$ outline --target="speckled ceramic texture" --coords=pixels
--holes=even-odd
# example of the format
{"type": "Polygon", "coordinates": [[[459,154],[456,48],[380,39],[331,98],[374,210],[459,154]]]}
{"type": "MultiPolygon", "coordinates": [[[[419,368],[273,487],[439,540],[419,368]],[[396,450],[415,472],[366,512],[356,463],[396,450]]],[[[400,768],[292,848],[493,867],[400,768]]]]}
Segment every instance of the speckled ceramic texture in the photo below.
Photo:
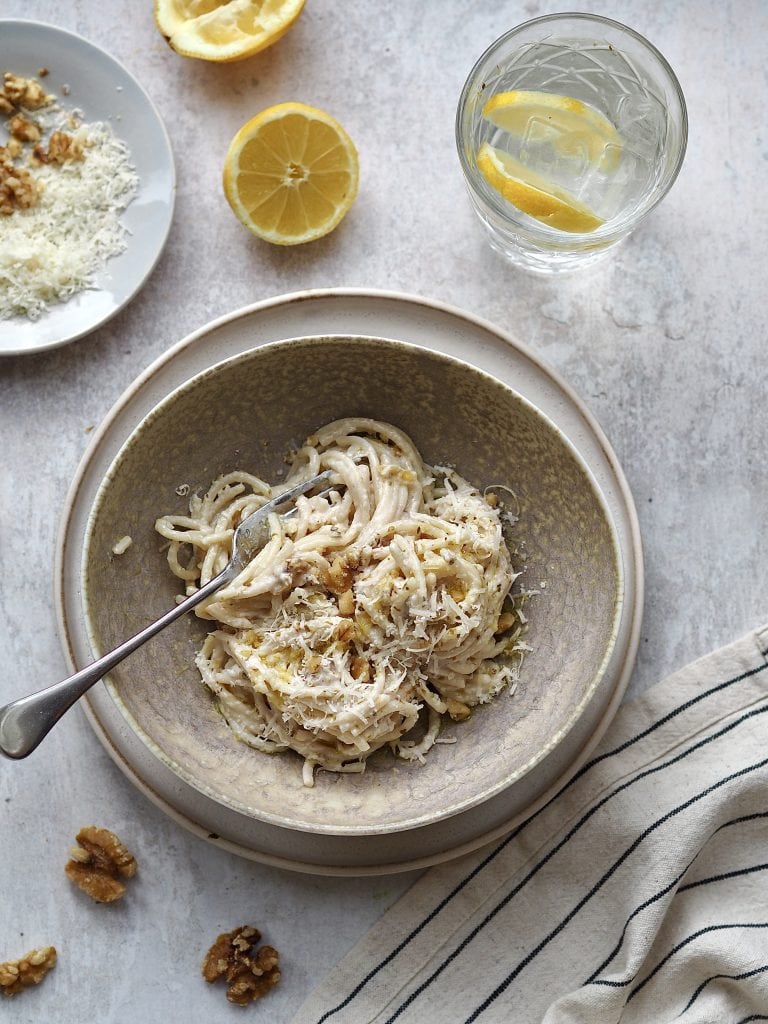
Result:
{"type": "Polygon", "coordinates": [[[577,453],[550,421],[506,385],[456,359],[396,341],[355,337],[319,337],[268,344],[214,366],[180,387],[151,412],[123,446],[102,485],[89,524],[83,571],[86,611],[95,653],[106,651],[169,608],[178,592],[153,525],[159,514],[186,512],[188,499],[176,494],[181,484],[199,492],[223,472],[239,467],[274,481],[285,475],[285,453],[322,425],[341,416],[360,415],[386,420],[409,432],[427,462],[452,464],[477,486],[503,483],[518,495],[520,518],[514,532],[521,587],[539,591],[528,607],[530,652],[513,697],[506,692],[448,731],[458,742],[436,746],[422,765],[399,761],[386,751],[375,755],[362,775],[318,772],[314,789],[302,786],[300,757],[290,752],[269,757],[233,740],[192,662],[207,625],[190,615],[147,644],[110,675],[110,688],[125,717],[154,753],[187,782],[219,802],[261,820],[289,828],[337,834],[374,834],[421,826],[477,805],[513,784],[550,752],[579,718],[596,689],[613,647],[622,602],[623,579],[614,530],[592,477],[577,453]],[[113,544],[127,534],[134,542],[123,556],[112,555],[113,544]]]}

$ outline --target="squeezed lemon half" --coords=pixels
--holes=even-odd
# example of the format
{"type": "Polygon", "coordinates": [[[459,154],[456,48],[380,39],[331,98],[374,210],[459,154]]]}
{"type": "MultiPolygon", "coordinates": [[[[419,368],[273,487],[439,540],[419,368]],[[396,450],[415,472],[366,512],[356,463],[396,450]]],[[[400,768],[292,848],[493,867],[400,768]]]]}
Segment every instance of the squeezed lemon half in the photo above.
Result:
{"type": "Polygon", "coordinates": [[[289,102],[267,108],[244,125],[231,142],[224,163],[223,184],[226,197],[236,215],[255,235],[275,244],[290,245],[312,241],[332,231],[346,214],[356,197],[358,184],[358,160],[356,148],[343,127],[326,112],[297,102],[289,102]]]}
{"type": "Polygon", "coordinates": [[[584,154],[589,162],[607,173],[615,169],[621,157],[623,141],[613,124],[600,111],[577,99],[543,92],[529,91],[508,91],[491,96],[483,107],[482,115],[494,125],[516,137],[521,137],[538,123],[546,129],[553,129],[557,134],[553,144],[559,152],[573,155],[584,154]]]}
{"type": "Polygon", "coordinates": [[[273,44],[284,35],[302,11],[305,0],[155,0],[155,19],[157,26],[174,50],[185,56],[217,62],[227,62],[246,58],[273,44]]]}
{"type": "Polygon", "coordinates": [[[566,232],[579,233],[593,231],[604,223],[603,219],[569,192],[550,182],[503,151],[484,143],[478,152],[477,165],[485,180],[509,202],[524,213],[550,226],[566,232]]]}

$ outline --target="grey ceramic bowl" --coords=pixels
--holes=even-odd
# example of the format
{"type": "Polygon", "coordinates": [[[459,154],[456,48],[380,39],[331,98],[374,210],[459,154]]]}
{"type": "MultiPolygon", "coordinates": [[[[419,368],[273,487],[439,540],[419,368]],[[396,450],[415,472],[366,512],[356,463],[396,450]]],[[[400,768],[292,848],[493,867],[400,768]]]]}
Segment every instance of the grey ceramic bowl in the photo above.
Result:
{"type": "Polygon", "coordinates": [[[284,454],[320,426],[342,416],[359,415],[387,420],[409,432],[427,462],[450,463],[477,486],[506,483],[520,499],[520,520],[515,529],[522,586],[540,591],[528,606],[530,655],[526,658],[515,695],[504,693],[451,730],[458,742],[434,747],[424,765],[402,762],[383,752],[371,759],[363,775],[318,772],[314,789],[302,786],[300,758],[292,753],[266,756],[234,740],[200,680],[192,660],[207,626],[192,615],[178,622],[133,655],[109,676],[108,687],[127,721],[158,758],[186,782],[223,805],[278,826],[316,833],[371,835],[424,826],[482,803],[530,773],[576,724],[596,692],[615,642],[624,586],[615,530],[591,475],[574,448],[543,414],[504,383],[454,358],[393,340],[335,336],[306,338],[265,345],[213,366],[175,390],[142,421],[121,449],[102,484],[89,521],[83,562],[84,600],[94,654],[104,652],[171,607],[178,589],[152,525],[159,514],[186,511],[188,499],[176,494],[181,484],[202,491],[218,474],[238,466],[275,481],[285,471],[284,454]],[[134,544],[120,557],[111,554],[116,540],[130,534],[134,544]]]}

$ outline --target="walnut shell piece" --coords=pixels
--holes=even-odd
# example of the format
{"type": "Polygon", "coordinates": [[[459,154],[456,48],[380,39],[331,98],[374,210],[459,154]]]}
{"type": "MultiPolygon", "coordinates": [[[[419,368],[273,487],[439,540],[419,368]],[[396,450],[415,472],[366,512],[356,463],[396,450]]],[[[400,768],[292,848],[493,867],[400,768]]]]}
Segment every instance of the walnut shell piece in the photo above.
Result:
{"type": "Polygon", "coordinates": [[[106,829],[87,825],[78,832],[76,839],[79,846],[71,849],[70,859],[65,866],[65,872],[70,879],[97,902],[110,903],[122,897],[126,887],[122,879],[133,878],[137,869],[136,859],[123,845],[115,834],[106,829]]]}
{"type": "Polygon", "coordinates": [[[222,978],[228,983],[227,998],[230,1002],[243,1006],[263,996],[279,982],[281,975],[279,969],[279,954],[273,947],[266,945],[259,947],[261,933],[253,926],[242,926],[230,932],[220,934],[205,956],[201,969],[206,982],[213,983],[222,978]]]}
{"type": "Polygon", "coordinates": [[[55,966],[57,958],[56,949],[52,945],[31,950],[19,959],[0,963],[0,989],[5,996],[13,996],[24,989],[40,983],[48,972],[55,966]]]}

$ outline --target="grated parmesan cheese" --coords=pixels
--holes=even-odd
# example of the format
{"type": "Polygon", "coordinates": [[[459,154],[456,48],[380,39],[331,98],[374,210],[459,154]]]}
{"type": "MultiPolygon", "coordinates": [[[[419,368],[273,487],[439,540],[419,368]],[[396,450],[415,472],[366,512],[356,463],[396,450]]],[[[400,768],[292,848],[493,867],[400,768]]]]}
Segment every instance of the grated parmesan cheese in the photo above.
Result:
{"type": "MultiPolygon", "coordinates": [[[[115,136],[109,125],[98,122],[80,126],[78,136],[87,138],[84,160],[60,166],[43,164],[34,174],[44,187],[39,202],[29,210],[19,210],[3,220],[0,236],[0,320],[23,314],[33,320],[38,319],[52,303],[65,301],[77,292],[95,285],[95,276],[108,260],[126,249],[128,231],[118,217],[136,195],[139,179],[132,166],[127,145],[115,136]]],[[[52,128],[70,124],[71,112],[57,110],[57,123],[45,125],[52,128]]]]}

